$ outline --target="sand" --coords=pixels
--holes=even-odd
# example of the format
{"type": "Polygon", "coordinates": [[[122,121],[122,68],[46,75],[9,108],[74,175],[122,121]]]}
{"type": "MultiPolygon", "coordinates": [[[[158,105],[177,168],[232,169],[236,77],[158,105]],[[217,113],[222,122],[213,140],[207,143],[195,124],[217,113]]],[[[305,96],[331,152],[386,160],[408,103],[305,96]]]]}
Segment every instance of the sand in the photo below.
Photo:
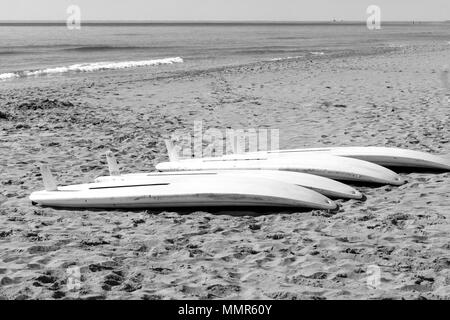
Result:
{"type": "Polygon", "coordinates": [[[338,201],[342,208],[337,213],[319,212],[202,212],[57,210],[32,206],[27,198],[31,192],[42,188],[38,167],[40,162],[48,162],[61,184],[88,182],[97,176],[107,174],[104,152],[111,148],[126,172],[153,170],[155,164],[167,159],[163,140],[176,130],[192,130],[194,120],[203,120],[205,127],[280,128],[281,148],[328,146],[392,146],[448,155],[450,151],[450,93],[443,88],[440,73],[444,65],[450,61],[450,45],[438,42],[425,46],[406,46],[396,51],[371,55],[277,61],[191,73],[181,72],[155,78],[132,70],[122,71],[120,81],[117,74],[62,76],[0,83],[0,297],[8,299],[219,299],[226,298],[249,299],[450,299],[450,172],[400,172],[409,182],[402,187],[380,186],[376,187],[358,186],[367,196],[367,201],[338,201]],[[372,272],[379,272],[380,278],[371,278],[372,272]]]}

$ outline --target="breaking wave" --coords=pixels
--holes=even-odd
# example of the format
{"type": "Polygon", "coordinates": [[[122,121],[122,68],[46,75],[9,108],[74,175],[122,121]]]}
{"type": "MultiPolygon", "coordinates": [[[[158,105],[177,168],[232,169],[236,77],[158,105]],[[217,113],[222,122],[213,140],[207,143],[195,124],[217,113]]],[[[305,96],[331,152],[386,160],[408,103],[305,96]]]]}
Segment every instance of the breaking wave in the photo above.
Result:
{"type": "Polygon", "coordinates": [[[19,76],[15,73],[2,73],[4,74],[0,74],[0,80],[4,80],[14,78],[19,76]]]}
{"type": "MultiPolygon", "coordinates": [[[[277,61],[292,60],[299,59],[305,57],[305,55],[294,55],[296,56],[292,56],[273,58],[268,61],[277,61]]],[[[315,56],[321,56],[325,55],[325,52],[319,51],[314,51],[312,52],[306,53],[306,56],[310,55],[315,56]]]]}
{"type": "Polygon", "coordinates": [[[292,60],[299,59],[303,57],[304,56],[300,55],[298,56],[291,56],[285,57],[273,58],[268,61],[277,61],[292,60]]]}
{"type": "Polygon", "coordinates": [[[4,80],[14,78],[35,76],[73,72],[91,72],[105,70],[109,70],[130,68],[161,65],[177,63],[183,63],[183,59],[180,57],[173,57],[169,58],[135,61],[111,62],[97,62],[91,63],[75,64],[68,66],[57,67],[34,70],[16,72],[12,73],[6,73],[0,74],[0,80],[4,80]]]}
{"type": "Polygon", "coordinates": [[[313,51],[315,52],[310,52],[311,55],[316,55],[321,56],[325,54],[326,53],[319,51],[321,52],[313,51]]]}

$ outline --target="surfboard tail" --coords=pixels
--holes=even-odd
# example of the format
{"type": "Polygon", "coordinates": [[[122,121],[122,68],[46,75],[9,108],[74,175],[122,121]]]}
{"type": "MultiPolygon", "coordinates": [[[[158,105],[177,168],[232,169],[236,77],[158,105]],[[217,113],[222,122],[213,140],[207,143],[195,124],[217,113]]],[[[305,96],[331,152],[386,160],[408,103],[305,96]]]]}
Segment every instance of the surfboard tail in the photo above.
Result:
{"type": "Polygon", "coordinates": [[[111,150],[106,152],[106,157],[110,174],[110,176],[118,176],[120,175],[120,171],[119,166],[115,157],[111,150]]]}
{"type": "Polygon", "coordinates": [[[57,191],[58,185],[57,187],[57,182],[53,175],[52,174],[48,165],[44,164],[42,164],[40,168],[41,173],[44,185],[46,191],[57,191]]]}
{"type": "Polygon", "coordinates": [[[174,146],[171,141],[166,139],[165,142],[166,148],[168,153],[169,161],[171,162],[178,161],[179,159],[176,148],[174,146]]]}

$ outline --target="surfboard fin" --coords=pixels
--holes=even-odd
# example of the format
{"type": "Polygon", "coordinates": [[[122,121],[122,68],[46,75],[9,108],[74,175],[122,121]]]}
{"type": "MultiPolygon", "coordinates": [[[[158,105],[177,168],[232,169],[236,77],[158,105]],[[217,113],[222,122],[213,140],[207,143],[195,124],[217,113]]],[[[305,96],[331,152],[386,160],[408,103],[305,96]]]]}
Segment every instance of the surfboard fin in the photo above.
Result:
{"type": "Polygon", "coordinates": [[[48,165],[44,164],[42,164],[40,168],[41,173],[44,185],[46,191],[57,191],[57,184],[56,180],[52,174],[50,170],[48,165]]]}
{"type": "Polygon", "coordinates": [[[173,145],[171,141],[166,139],[165,142],[166,148],[168,153],[169,161],[171,162],[178,161],[179,159],[176,148],[173,145]]]}
{"type": "Polygon", "coordinates": [[[119,176],[120,174],[120,170],[117,162],[115,157],[113,153],[110,150],[106,152],[106,157],[110,174],[110,176],[119,176]]]}

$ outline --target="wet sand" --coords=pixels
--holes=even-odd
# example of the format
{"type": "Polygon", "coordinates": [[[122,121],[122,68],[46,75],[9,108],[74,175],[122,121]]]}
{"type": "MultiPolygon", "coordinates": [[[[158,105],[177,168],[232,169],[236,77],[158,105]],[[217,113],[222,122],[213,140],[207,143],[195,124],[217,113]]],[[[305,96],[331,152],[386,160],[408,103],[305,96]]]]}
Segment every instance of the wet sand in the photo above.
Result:
{"type": "Polygon", "coordinates": [[[32,191],[42,188],[38,167],[40,162],[48,162],[61,184],[88,182],[97,176],[107,174],[104,152],[111,148],[126,172],[153,170],[156,163],[167,159],[163,140],[176,130],[191,131],[194,120],[203,120],[204,127],[279,128],[281,148],[359,145],[393,146],[450,155],[450,105],[440,77],[441,68],[450,61],[450,44],[438,42],[425,46],[406,46],[394,52],[309,60],[293,59],[191,73],[182,72],[154,78],[133,70],[109,73],[29,79],[0,83],[0,297],[10,299],[184,299],[250,298],[287,299],[450,299],[450,172],[401,173],[409,182],[403,186],[358,187],[367,195],[367,201],[338,201],[342,207],[336,214],[322,211],[302,212],[194,212],[56,210],[31,206],[27,198],[32,191]],[[380,270],[380,283],[371,288],[367,283],[373,269],[380,270]],[[80,289],[70,289],[74,279],[71,270],[79,270],[80,289]]]}

